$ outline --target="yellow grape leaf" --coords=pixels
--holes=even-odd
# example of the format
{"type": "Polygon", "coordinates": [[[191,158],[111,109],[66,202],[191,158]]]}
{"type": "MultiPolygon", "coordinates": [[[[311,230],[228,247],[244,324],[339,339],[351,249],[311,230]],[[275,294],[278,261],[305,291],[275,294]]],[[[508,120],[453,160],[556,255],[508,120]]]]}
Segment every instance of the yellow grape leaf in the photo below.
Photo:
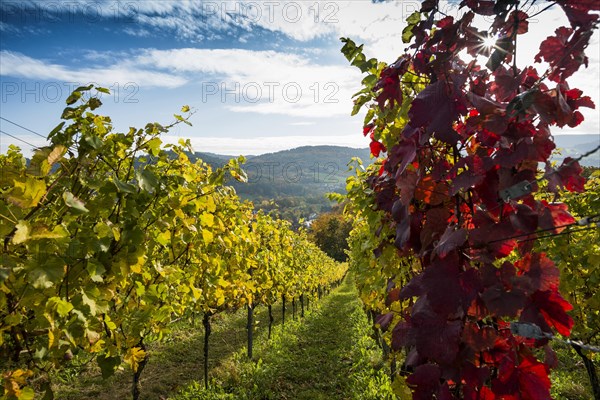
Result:
{"type": "Polygon", "coordinates": [[[204,213],[201,216],[201,222],[203,226],[211,227],[214,226],[214,214],[204,213]]]}
{"type": "Polygon", "coordinates": [[[29,208],[37,206],[39,202],[46,192],[46,183],[42,180],[28,177],[23,181],[14,180],[14,188],[9,192],[8,199],[10,202],[22,208],[29,208]]]}
{"type": "Polygon", "coordinates": [[[142,254],[142,255],[137,256],[136,261],[136,262],[131,265],[130,266],[130,270],[131,272],[141,274],[142,272],[142,267],[145,263],[146,260],[146,256],[142,254]]]}
{"type": "Polygon", "coordinates": [[[105,341],[101,339],[97,341],[91,346],[90,351],[92,353],[96,353],[100,352],[104,349],[105,341]]]}
{"type": "Polygon", "coordinates": [[[67,230],[62,226],[58,225],[50,232],[46,226],[34,226],[31,234],[30,239],[34,240],[43,239],[59,239],[68,236],[67,230]]]}
{"type": "Polygon", "coordinates": [[[56,145],[49,155],[48,154],[47,161],[50,166],[51,166],[62,158],[66,151],[66,147],[62,145],[56,145]]]}
{"type": "Polygon", "coordinates": [[[30,387],[21,388],[21,386],[26,384],[26,380],[34,374],[31,370],[26,370],[18,369],[11,372],[10,371],[3,374],[2,377],[4,381],[4,395],[2,399],[6,398],[7,399],[13,397],[19,399],[33,400],[33,392],[30,387]]]}
{"type": "Polygon", "coordinates": [[[210,195],[207,199],[207,211],[213,213],[216,211],[216,205],[213,197],[211,196],[210,195]]]}
{"type": "Polygon", "coordinates": [[[203,229],[202,231],[202,235],[205,243],[208,244],[212,242],[214,237],[213,233],[207,230],[203,229]]]}
{"type": "Polygon", "coordinates": [[[158,243],[164,246],[165,246],[170,242],[171,238],[171,232],[167,230],[165,230],[158,235],[156,239],[158,243]]]}
{"type": "Polygon", "coordinates": [[[48,332],[48,348],[50,349],[54,346],[55,342],[55,337],[54,333],[52,329],[49,329],[48,332]]]}
{"type": "Polygon", "coordinates": [[[140,362],[142,362],[146,356],[146,352],[138,347],[133,347],[128,350],[124,358],[125,363],[126,363],[131,367],[134,372],[136,372],[139,366],[140,362]]]}
{"type": "Polygon", "coordinates": [[[195,285],[190,285],[190,290],[191,288],[192,294],[193,296],[196,301],[199,300],[202,294],[202,289],[199,289],[194,286],[195,285]]]}
{"type": "Polygon", "coordinates": [[[12,239],[13,244],[20,244],[26,241],[30,238],[30,233],[31,229],[30,224],[26,221],[20,220],[16,226],[16,230],[14,235],[12,239]]]}
{"type": "Polygon", "coordinates": [[[117,226],[113,226],[112,228],[113,236],[116,241],[119,241],[121,236],[119,228],[117,226]]]}
{"type": "Polygon", "coordinates": [[[19,384],[24,384],[26,383],[26,379],[32,376],[34,371],[28,370],[17,369],[9,375],[9,379],[13,380],[19,384]]]}
{"type": "Polygon", "coordinates": [[[215,295],[217,302],[217,306],[220,306],[224,304],[225,302],[225,300],[224,291],[220,289],[216,291],[215,295]]]}
{"type": "Polygon", "coordinates": [[[35,396],[35,394],[34,390],[30,387],[25,387],[21,390],[21,394],[18,396],[18,400],[34,400],[35,396]]]}

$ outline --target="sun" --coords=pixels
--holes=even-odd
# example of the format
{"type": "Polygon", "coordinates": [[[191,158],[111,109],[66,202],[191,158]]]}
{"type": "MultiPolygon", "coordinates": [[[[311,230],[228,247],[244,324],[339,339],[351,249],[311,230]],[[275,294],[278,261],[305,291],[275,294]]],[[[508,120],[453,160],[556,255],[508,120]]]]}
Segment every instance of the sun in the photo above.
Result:
{"type": "Polygon", "coordinates": [[[494,47],[496,42],[496,39],[492,36],[488,36],[483,39],[483,46],[488,49],[490,49],[494,47]]]}

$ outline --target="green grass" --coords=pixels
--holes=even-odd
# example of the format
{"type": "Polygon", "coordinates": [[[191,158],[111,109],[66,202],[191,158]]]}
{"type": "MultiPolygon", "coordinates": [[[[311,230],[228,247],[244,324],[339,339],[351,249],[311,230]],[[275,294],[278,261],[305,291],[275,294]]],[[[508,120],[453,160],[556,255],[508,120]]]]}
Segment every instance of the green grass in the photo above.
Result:
{"type": "Polygon", "coordinates": [[[364,313],[361,308],[352,281],[348,279],[321,302],[318,307],[307,312],[304,320],[287,323],[284,330],[278,329],[270,341],[260,340],[257,344],[256,352],[257,360],[248,361],[240,351],[231,360],[228,369],[221,370],[222,374],[213,379],[210,390],[205,391],[201,382],[196,382],[184,389],[174,400],[240,399],[295,399],[299,400],[342,399],[392,399],[389,377],[385,374],[379,350],[369,335],[371,329],[364,313]]]}
{"type": "Polygon", "coordinates": [[[553,347],[556,352],[558,359],[558,367],[551,372],[550,376],[552,384],[551,392],[554,399],[567,400],[588,400],[593,398],[590,382],[583,361],[571,347],[567,345],[554,345],[553,347]]]}

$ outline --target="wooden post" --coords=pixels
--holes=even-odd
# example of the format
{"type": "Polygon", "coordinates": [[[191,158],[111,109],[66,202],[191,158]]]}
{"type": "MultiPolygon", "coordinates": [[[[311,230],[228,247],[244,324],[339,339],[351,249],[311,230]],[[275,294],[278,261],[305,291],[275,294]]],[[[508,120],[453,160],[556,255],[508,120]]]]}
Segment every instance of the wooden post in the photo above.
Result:
{"type": "Polygon", "coordinates": [[[286,303],[286,299],[285,295],[282,295],[282,327],[283,327],[285,323],[285,319],[286,303]]]}
{"type": "Polygon", "coordinates": [[[204,375],[205,389],[208,389],[209,385],[208,376],[208,369],[209,363],[208,359],[209,353],[209,337],[211,333],[210,313],[204,313],[203,321],[204,331],[204,375]]]}
{"type": "Polygon", "coordinates": [[[253,305],[249,303],[247,307],[247,331],[248,341],[247,354],[249,359],[252,359],[253,351],[253,332],[254,318],[253,313],[254,307],[253,305]]]}

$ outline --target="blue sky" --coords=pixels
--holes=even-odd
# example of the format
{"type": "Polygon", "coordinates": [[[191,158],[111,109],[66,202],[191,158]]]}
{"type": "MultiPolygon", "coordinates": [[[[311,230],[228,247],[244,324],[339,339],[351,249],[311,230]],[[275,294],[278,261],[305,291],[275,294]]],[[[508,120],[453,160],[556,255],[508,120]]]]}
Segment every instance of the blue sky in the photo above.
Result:
{"type": "MultiPolygon", "coordinates": [[[[305,145],[330,144],[365,147],[369,144],[361,135],[362,117],[350,117],[351,95],[359,89],[360,76],[341,55],[339,37],[346,36],[364,44],[367,55],[392,63],[405,47],[400,38],[404,19],[420,6],[418,1],[241,1],[237,0],[201,1],[112,1],[70,0],[66,1],[5,1],[1,2],[0,37],[0,116],[44,135],[56,125],[70,90],[79,85],[94,83],[110,88],[113,94],[103,97],[104,106],[99,111],[111,116],[117,131],[151,122],[170,123],[182,105],[190,105],[196,112],[192,119],[193,127],[177,126],[165,140],[175,141],[180,137],[191,138],[195,150],[233,154],[257,154],[305,145]]],[[[552,33],[552,28],[564,20],[556,9],[530,24],[530,31],[519,44],[519,61],[530,62],[537,50],[532,44],[552,33]]],[[[599,104],[599,44],[597,31],[588,50],[591,66],[573,78],[572,86],[581,88],[599,104]]],[[[0,119],[0,129],[37,146],[44,145],[44,139],[0,119]]],[[[599,133],[599,111],[583,109],[586,122],[569,133],[599,133]]],[[[2,133],[0,137],[0,152],[16,140],[2,133]]],[[[447,3],[448,11],[456,12],[456,6],[447,3]]],[[[25,152],[29,150],[27,145],[20,143],[25,152]]]]}

